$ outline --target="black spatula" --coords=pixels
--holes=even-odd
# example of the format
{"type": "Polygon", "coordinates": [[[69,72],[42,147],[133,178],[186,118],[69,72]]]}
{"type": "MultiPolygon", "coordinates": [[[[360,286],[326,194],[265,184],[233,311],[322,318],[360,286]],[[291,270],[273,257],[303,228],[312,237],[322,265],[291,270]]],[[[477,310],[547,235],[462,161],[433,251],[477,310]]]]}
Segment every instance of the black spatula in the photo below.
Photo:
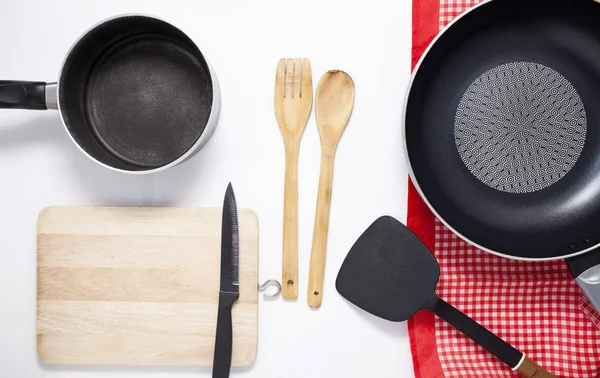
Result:
{"type": "Polygon", "coordinates": [[[421,309],[429,310],[455,327],[460,331],[493,354],[516,371],[527,377],[538,378],[549,378],[554,376],[527,358],[520,352],[436,295],[435,288],[439,278],[439,266],[435,258],[417,236],[401,223],[392,217],[384,216],[376,220],[359,238],[350,251],[341,268],[336,281],[336,289],[342,296],[355,305],[372,314],[385,319],[398,322],[405,321],[421,309]]]}

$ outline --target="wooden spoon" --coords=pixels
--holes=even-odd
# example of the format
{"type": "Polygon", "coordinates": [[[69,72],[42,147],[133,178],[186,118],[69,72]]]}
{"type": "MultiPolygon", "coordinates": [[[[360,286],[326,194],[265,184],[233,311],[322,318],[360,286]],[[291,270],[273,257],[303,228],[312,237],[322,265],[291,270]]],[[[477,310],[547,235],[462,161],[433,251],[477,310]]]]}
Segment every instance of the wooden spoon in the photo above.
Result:
{"type": "Polygon", "coordinates": [[[298,158],[301,139],[312,108],[312,83],[311,66],[308,59],[282,59],[278,62],[276,77],[274,103],[276,115],[284,142],[286,162],[285,171],[283,234],[282,257],[282,296],[287,299],[297,299],[298,293],[298,158]]]}
{"type": "Polygon", "coordinates": [[[314,226],[308,289],[308,303],[313,308],[319,308],[322,302],[325,264],[327,244],[332,187],[334,159],[338,143],[344,131],[353,109],[355,88],[354,83],[350,76],[341,70],[332,70],[325,73],[319,81],[316,92],[315,109],[321,144],[321,163],[316,214],[314,226]]]}

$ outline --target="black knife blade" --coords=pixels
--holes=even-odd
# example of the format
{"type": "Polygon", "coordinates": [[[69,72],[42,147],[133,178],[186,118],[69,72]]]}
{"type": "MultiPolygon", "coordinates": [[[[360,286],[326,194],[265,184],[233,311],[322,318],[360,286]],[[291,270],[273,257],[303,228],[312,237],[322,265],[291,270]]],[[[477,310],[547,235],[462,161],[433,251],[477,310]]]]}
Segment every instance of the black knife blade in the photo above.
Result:
{"type": "Polygon", "coordinates": [[[221,269],[220,292],[230,292],[239,293],[239,232],[237,210],[235,198],[231,183],[227,187],[224,201],[222,219],[221,264],[221,269]]]}
{"type": "Polygon", "coordinates": [[[232,336],[232,308],[239,296],[239,229],[236,203],[234,194],[231,183],[227,186],[224,202],[222,216],[221,258],[220,289],[214,354],[213,367],[213,378],[228,378],[230,371],[233,341],[232,336]]]}

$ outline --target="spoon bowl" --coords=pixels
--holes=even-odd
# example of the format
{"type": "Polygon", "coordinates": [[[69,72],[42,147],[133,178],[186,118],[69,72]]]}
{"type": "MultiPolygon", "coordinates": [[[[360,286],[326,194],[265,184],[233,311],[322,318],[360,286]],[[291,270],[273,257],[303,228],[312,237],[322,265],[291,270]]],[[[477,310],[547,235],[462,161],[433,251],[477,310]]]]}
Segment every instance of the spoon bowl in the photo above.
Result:
{"type": "Polygon", "coordinates": [[[330,149],[335,149],[346,127],[354,106],[355,89],[353,80],[348,74],[340,70],[330,70],[323,75],[318,84],[316,91],[315,111],[322,147],[326,147],[330,149]]]}

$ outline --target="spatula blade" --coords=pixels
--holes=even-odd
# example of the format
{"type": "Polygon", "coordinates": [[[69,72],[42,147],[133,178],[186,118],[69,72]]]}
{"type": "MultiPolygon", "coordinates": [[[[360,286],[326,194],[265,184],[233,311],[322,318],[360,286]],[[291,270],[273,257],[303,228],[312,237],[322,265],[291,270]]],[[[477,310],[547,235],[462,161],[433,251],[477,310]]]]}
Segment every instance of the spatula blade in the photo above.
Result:
{"type": "Polygon", "coordinates": [[[393,217],[385,216],[379,218],[360,236],[351,249],[342,265],[336,281],[336,289],[345,298],[358,307],[374,315],[390,321],[405,321],[422,308],[429,308],[435,300],[435,287],[439,278],[439,265],[428,249],[415,234],[393,217]]]}

